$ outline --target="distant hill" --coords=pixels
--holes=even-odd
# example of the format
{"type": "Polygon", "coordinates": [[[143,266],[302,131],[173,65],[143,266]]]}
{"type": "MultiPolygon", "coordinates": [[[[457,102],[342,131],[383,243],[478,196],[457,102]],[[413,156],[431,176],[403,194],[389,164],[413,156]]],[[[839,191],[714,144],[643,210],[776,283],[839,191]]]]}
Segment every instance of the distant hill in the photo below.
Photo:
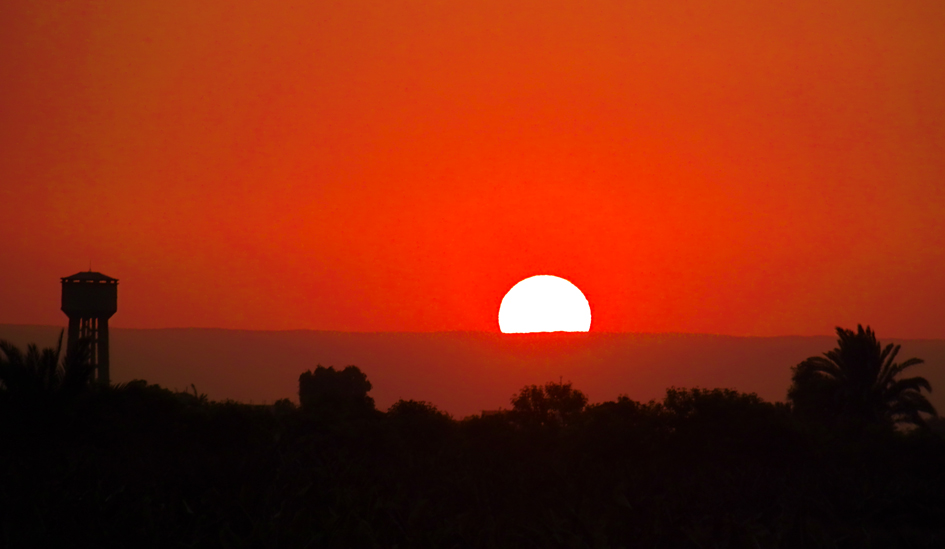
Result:
{"type": "MultiPolygon", "coordinates": [[[[458,417],[508,406],[510,396],[522,386],[560,379],[570,380],[594,402],[615,399],[620,393],[641,401],[661,398],[667,387],[725,387],[758,394],[767,400],[784,400],[790,380],[790,368],[807,357],[827,351],[835,346],[834,337],[741,337],[683,334],[536,334],[508,335],[478,332],[390,333],[359,333],[316,331],[247,331],[212,329],[112,329],[112,379],[118,383],[140,378],[169,388],[184,389],[192,385],[212,398],[264,403],[287,397],[296,400],[298,374],[317,365],[342,367],[353,363],[367,373],[378,408],[385,409],[399,398],[425,400],[458,417]]],[[[945,340],[889,340],[904,345],[900,357],[922,357],[927,363],[912,370],[913,375],[925,375],[933,384],[932,402],[945,413],[945,340]]],[[[45,326],[0,325],[0,337],[22,346],[32,342],[53,346],[61,328],[45,326]]]]}

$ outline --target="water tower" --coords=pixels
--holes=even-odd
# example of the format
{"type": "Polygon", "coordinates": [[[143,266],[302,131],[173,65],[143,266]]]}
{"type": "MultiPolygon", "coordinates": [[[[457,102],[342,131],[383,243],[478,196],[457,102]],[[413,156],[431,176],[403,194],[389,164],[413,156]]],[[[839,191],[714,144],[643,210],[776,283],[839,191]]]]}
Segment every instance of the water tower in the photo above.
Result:
{"type": "Polygon", "coordinates": [[[61,278],[62,286],[62,311],[69,317],[68,338],[68,348],[71,349],[80,338],[90,339],[90,362],[93,366],[95,379],[102,384],[109,384],[109,345],[108,320],[117,310],[117,288],[118,280],[97,272],[88,271],[61,278]]]}

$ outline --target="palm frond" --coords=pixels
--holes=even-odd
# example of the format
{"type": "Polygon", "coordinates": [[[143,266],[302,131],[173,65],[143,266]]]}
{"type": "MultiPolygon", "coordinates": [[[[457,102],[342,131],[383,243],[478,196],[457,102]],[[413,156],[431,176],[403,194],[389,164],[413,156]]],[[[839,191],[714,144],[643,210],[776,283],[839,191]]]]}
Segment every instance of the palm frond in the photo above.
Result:
{"type": "Polygon", "coordinates": [[[894,382],[884,391],[887,401],[895,400],[901,394],[907,391],[913,391],[920,392],[921,388],[931,393],[931,386],[928,380],[923,377],[918,376],[916,377],[901,379],[894,382]]]}
{"type": "Polygon", "coordinates": [[[889,344],[885,349],[880,359],[883,365],[880,372],[878,385],[884,386],[888,385],[891,380],[895,375],[894,370],[898,365],[894,361],[900,350],[901,346],[889,344]]]}
{"type": "Polygon", "coordinates": [[[69,349],[61,362],[63,332],[61,330],[57,347],[40,349],[34,344],[29,345],[25,353],[17,347],[5,341],[0,341],[0,349],[5,357],[0,356],[0,385],[9,392],[27,399],[34,399],[59,394],[73,394],[88,384],[95,369],[89,362],[91,341],[87,339],[80,340],[69,349]]]}
{"type": "Polygon", "coordinates": [[[845,377],[842,369],[838,363],[828,358],[815,356],[807,359],[796,367],[801,370],[806,374],[820,374],[827,377],[839,380],[845,377]]]}
{"type": "Polygon", "coordinates": [[[899,398],[889,409],[889,416],[893,418],[895,422],[906,422],[920,425],[924,424],[919,413],[926,413],[937,418],[937,411],[924,395],[918,392],[909,390],[902,393],[899,398]],[[919,421],[914,420],[919,417],[919,421]]]}
{"type": "MultiPolygon", "coordinates": [[[[893,380],[906,369],[913,366],[923,364],[924,360],[916,358],[911,358],[900,364],[892,364],[888,371],[887,371],[877,383],[878,387],[887,387],[893,383],[893,380]]],[[[927,389],[931,392],[931,388],[927,389]]]]}
{"type": "Polygon", "coordinates": [[[885,368],[893,363],[901,348],[902,345],[888,344],[882,351],[879,357],[879,362],[883,364],[885,368]]]}

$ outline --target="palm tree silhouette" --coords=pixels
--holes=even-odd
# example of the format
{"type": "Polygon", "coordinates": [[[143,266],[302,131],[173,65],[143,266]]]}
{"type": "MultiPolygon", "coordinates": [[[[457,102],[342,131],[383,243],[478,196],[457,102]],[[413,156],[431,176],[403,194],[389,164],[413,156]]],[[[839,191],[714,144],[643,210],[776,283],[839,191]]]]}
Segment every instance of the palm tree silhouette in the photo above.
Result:
{"type": "Polygon", "coordinates": [[[26,353],[5,340],[0,340],[0,385],[8,394],[29,398],[34,398],[59,394],[66,395],[75,394],[90,384],[94,370],[89,360],[90,352],[90,340],[80,339],[71,347],[60,362],[63,335],[61,331],[56,348],[45,348],[41,350],[34,344],[28,345],[26,353]]]}
{"type": "Polygon", "coordinates": [[[787,395],[799,415],[850,425],[907,423],[924,426],[920,412],[936,416],[936,410],[921,391],[932,392],[929,382],[923,377],[896,379],[906,369],[925,362],[917,358],[911,358],[901,363],[894,362],[902,346],[891,344],[883,347],[869,326],[865,329],[859,324],[856,332],[837,327],[838,347],[820,356],[810,357],[793,368],[792,385],[787,395]]]}

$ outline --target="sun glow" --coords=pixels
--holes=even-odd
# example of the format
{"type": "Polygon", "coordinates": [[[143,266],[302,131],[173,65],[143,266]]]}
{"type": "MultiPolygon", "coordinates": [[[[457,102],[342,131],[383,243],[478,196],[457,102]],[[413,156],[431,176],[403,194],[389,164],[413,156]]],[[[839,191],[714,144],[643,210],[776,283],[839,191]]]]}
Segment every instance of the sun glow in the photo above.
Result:
{"type": "Polygon", "coordinates": [[[562,278],[548,275],[538,275],[523,280],[514,285],[504,297],[499,308],[498,319],[500,330],[504,333],[560,332],[588,332],[591,324],[591,312],[589,304],[583,293],[572,283],[562,278]]]}

